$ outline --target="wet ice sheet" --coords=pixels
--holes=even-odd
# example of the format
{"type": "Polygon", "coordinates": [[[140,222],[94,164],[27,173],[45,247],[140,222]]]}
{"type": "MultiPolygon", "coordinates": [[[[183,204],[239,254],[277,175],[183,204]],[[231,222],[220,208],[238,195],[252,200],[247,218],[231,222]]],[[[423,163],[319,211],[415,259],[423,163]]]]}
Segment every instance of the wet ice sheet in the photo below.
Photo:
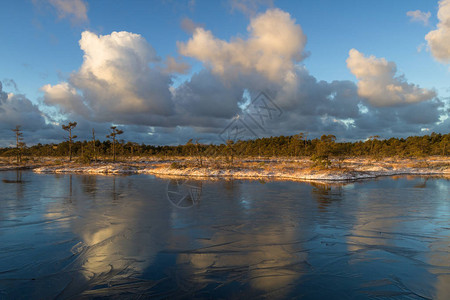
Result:
{"type": "Polygon", "coordinates": [[[0,298],[12,299],[51,298],[138,298],[142,296],[160,298],[331,298],[448,299],[450,295],[450,184],[446,179],[411,177],[388,178],[342,185],[328,185],[285,182],[229,181],[170,181],[142,175],[125,176],[39,175],[28,172],[0,172],[0,298]]]}

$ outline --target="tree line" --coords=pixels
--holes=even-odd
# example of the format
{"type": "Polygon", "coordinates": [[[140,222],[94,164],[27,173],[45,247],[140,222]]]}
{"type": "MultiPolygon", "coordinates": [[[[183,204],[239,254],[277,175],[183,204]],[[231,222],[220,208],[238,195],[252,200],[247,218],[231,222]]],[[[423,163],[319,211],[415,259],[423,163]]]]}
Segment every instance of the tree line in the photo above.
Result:
{"type": "Polygon", "coordinates": [[[114,126],[110,127],[110,133],[106,136],[107,140],[101,141],[95,137],[95,129],[92,130],[92,140],[76,141],[77,136],[72,133],[77,126],[77,122],[70,122],[66,125],[62,125],[62,129],[66,131],[67,135],[64,141],[58,144],[39,144],[27,147],[23,140],[21,126],[12,129],[15,135],[16,147],[0,148],[0,156],[15,156],[18,163],[21,163],[22,157],[51,156],[57,157],[68,156],[71,161],[73,156],[84,162],[95,161],[100,158],[104,159],[108,157],[115,161],[117,157],[123,158],[145,156],[172,157],[178,156],[185,157],[196,157],[201,162],[203,158],[218,156],[226,156],[231,161],[236,157],[258,157],[262,158],[279,157],[309,157],[318,164],[327,166],[332,158],[363,156],[380,157],[420,157],[437,155],[448,156],[450,152],[450,134],[431,133],[430,135],[418,136],[411,136],[407,138],[397,138],[381,139],[377,136],[371,136],[366,141],[346,142],[336,142],[335,135],[323,135],[319,138],[307,139],[306,133],[300,133],[296,135],[261,138],[251,140],[227,141],[221,144],[204,144],[190,140],[185,145],[169,146],[160,146],[140,144],[118,138],[125,132],[114,126]]]}

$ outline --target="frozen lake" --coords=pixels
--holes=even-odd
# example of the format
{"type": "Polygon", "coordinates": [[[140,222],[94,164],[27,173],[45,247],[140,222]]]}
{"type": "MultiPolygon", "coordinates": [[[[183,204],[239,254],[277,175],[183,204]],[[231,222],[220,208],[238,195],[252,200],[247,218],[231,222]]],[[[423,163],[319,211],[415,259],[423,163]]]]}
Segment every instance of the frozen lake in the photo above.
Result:
{"type": "Polygon", "coordinates": [[[129,299],[156,298],[206,298],[302,298],[307,299],[328,298],[450,299],[450,181],[445,179],[418,177],[388,177],[344,184],[313,184],[294,182],[224,181],[189,181],[160,179],[147,175],[116,176],[68,175],[40,175],[29,172],[0,172],[0,299],[125,298],[129,299]]]}

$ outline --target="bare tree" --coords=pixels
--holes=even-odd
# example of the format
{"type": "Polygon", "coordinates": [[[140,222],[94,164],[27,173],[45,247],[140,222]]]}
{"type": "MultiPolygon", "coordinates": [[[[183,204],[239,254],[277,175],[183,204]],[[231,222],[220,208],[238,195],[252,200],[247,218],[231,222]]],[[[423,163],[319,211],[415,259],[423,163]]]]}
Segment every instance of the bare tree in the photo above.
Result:
{"type": "Polygon", "coordinates": [[[123,130],[117,129],[117,127],[115,126],[111,126],[111,133],[106,136],[107,138],[112,140],[113,142],[113,161],[117,160],[116,159],[116,151],[115,147],[116,143],[116,136],[124,133],[123,130]]]}
{"type": "Polygon", "coordinates": [[[17,164],[20,164],[21,162],[22,151],[25,146],[25,144],[23,141],[23,133],[21,129],[20,130],[21,126],[20,125],[16,125],[16,128],[11,130],[15,133],[16,139],[16,160],[17,164]]]}
{"type": "Polygon", "coordinates": [[[77,126],[77,122],[69,122],[69,124],[67,125],[62,124],[62,129],[68,132],[68,138],[65,139],[69,142],[69,161],[73,160],[72,159],[72,146],[73,140],[77,138],[77,136],[76,135],[72,135],[72,130],[77,126]]]}

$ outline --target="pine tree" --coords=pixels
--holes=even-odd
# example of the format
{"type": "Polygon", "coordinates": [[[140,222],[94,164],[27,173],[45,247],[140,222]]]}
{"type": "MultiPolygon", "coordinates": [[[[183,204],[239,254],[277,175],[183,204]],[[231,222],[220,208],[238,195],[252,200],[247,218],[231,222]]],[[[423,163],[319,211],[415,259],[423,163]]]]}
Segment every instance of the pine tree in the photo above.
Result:
{"type": "Polygon", "coordinates": [[[68,138],[66,138],[69,143],[69,161],[73,160],[72,159],[72,148],[73,140],[77,138],[77,136],[76,135],[72,135],[72,130],[77,126],[77,122],[69,122],[69,124],[67,125],[62,124],[62,129],[68,132],[68,138]]]}
{"type": "Polygon", "coordinates": [[[116,161],[116,148],[115,150],[116,142],[116,136],[120,135],[124,133],[123,130],[117,129],[117,127],[115,126],[111,126],[111,133],[105,137],[112,140],[113,142],[113,161],[116,161]]]}

